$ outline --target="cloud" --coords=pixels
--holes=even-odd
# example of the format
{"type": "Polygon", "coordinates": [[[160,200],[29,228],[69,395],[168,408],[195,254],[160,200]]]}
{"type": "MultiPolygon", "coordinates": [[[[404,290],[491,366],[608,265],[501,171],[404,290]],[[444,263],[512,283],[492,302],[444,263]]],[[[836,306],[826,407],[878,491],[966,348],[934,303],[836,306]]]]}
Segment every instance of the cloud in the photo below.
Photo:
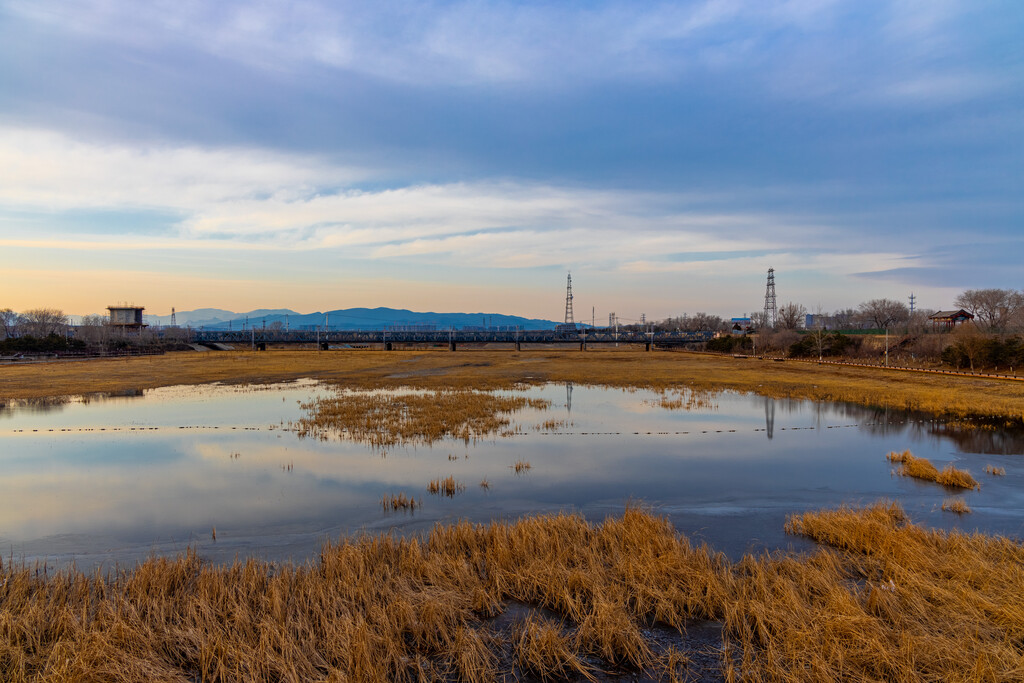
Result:
{"type": "Polygon", "coordinates": [[[185,209],[223,201],[244,199],[272,193],[283,201],[314,194],[321,188],[349,184],[357,178],[372,179],[372,173],[364,169],[348,169],[326,164],[314,158],[283,154],[257,149],[207,148],[156,144],[142,145],[90,143],[54,131],[0,126],[0,203],[7,208],[45,208],[53,210],[112,207],[153,207],[185,209]]]}
{"type": "Polygon", "coordinates": [[[207,3],[196,0],[137,3],[110,0],[38,2],[15,0],[8,8],[29,23],[142,53],[163,51],[202,53],[270,72],[292,72],[315,66],[416,86],[502,84],[562,85],[589,82],[681,79],[696,73],[749,68],[750,64],[774,63],[784,69],[800,67],[808,53],[789,47],[805,43],[813,47],[816,64],[828,64],[833,77],[847,66],[834,48],[866,43],[883,52],[881,61],[897,62],[899,55],[933,53],[957,27],[954,20],[967,10],[963,2],[887,3],[842,3],[835,0],[792,0],[770,3],[754,0],[636,3],[615,1],[577,5],[507,2],[484,3],[470,2],[380,3],[295,1],[285,4],[267,1],[207,3]]]}
{"type": "Polygon", "coordinates": [[[178,223],[162,235],[98,235],[81,226],[67,235],[6,234],[5,246],[92,249],[282,249],[287,250],[344,249],[361,258],[386,259],[444,255],[456,262],[522,267],[581,261],[609,263],[671,252],[694,252],[768,248],[756,234],[771,224],[775,233],[783,221],[777,216],[731,211],[720,205],[722,198],[631,190],[599,190],[510,180],[428,184],[370,190],[351,187],[373,176],[301,155],[274,154],[248,149],[148,147],[88,143],[46,131],[0,128],[0,204],[24,213],[53,214],[89,209],[135,211],[142,207],[180,216],[178,223]]]}

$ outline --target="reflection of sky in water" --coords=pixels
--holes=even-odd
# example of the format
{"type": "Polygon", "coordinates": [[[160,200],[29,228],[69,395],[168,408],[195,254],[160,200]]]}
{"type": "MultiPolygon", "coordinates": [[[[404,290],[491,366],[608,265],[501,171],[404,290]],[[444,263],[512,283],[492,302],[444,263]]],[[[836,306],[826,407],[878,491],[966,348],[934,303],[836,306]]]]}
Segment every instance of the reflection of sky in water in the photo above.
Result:
{"type": "Polygon", "coordinates": [[[751,547],[806,546],[780,532],[786,513],[843,503],[867,503],[883,497],[900,500],[914,518],[936,526],[962,526],[1024,536],[1024,466],[1020,454],[1021,435],[988,430],[949,435],[928,419],[851,406],[777,400],[727,393],[713,397],[710,408],[665,411],[654,392],[551,385],[527,392],[553,402],[549,411],[528,410],[518,414],[524,435],[467,445],[458,442],[390,449],[383,456],[363,445],[337,440],[300,439],[281,427],[302,415],[298,403],[324,391],[309,381],[272,387],[180,387],[155,390],[143,396],[74,401],[50,408],[16,402],[0,410],[0,547],[15,557],[73,559],[83,566],[106,560],[132,561],[153,552],[173,552],[192,542],[214,560],[253,554],[275,559],[312,557],[324,539],[355,530],[420,529],[440,519],[468,518],[479,522],[526,513],[573,508],[596,520],[619,511],[628,500],[641,501],[670,516],[677,527],[735,555],[751,547]],[[970,470],[982,483],[982,491],[960,493],[976,513],[959,518],[938,509],[949,493],[940,487],[892,475],[885,453],[908,448],[941,467],[952,461],[970,470]],[[401,492],[423,499],[425,506],[414,514],[386,513],[378,505],[382,495],[401,492]],[[429,480],[450,475],[466,483],[466,492],[453,499],[431,497],[424,491],[429,480]],[[550,418],[567,421],[552,434],[539,432],[533,427],[550,418]],[[1005,478],[982,474],[986,463],[1007,468],[1005,478]],[[516,475],[510,467],[519,458],[533,465],[528,474],[516,475]],[[477,486],[486,477],[490,491],[477,486]]]}

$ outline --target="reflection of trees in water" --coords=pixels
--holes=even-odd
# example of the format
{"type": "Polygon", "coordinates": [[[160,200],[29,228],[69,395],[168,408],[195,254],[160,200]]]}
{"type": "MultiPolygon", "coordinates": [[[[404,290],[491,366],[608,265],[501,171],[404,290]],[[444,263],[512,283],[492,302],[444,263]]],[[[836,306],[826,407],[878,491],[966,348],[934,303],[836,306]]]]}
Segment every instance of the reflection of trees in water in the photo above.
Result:
{"type": "Polygon", "coordinates": [[[965,428],[943,424],[935,424],[934,429],[935,433],[953,441],[961,451],[985,454],[1004,455],[1024,454],[1024,430],[1017,428],[1009,429],[1004,427],[988,428],[965,428]]]}
{"type": "Polygon", "coordinates": [[[11,417],[16,413],[44,414],[62,411],[66,405],[78,402],[85,404],[95,403],[126,398],[136,398],[145,396],[145,389],[130,389],[116,392],[95,393],[76,397],[64,396],[23,399],[12,399],[0,401],[0,417],[11,417]]]}
{"type": "Polygon", "coordinates": [[[13,399],[4,401],[0,401],[0,417],[12,417],[16,412],[27,413],[44,413],[60,411],[63,407],[71,402],[71,397],[62,396],[60,397],[52,397],[33,399],[13,399]]]}
{"type": "Polygon", "coordinates": [[[862,429],[875,436],[908,436],[917,440],[952,441],[960,452],[1007,455],[1014,454],[1024,454],[1024,429],[1014,428],[980,422],[953,424],[925,413],[866,408],[859,406],[848,406],[850,413],[860,413],[859,423],[862,429]]]}

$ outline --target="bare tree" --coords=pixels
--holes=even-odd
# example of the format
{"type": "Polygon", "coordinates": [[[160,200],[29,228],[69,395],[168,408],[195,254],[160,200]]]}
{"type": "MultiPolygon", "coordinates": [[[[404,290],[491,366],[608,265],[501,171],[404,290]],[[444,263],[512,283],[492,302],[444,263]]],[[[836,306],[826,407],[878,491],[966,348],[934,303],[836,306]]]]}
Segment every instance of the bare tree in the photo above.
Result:
{"type": "Polygon", "coordinates": [[[778,322],[781,327],[788,330],[795,329],[799,327],[807,313],[807,309],[802,305],[789,302],[778,309],[778,322]]]}
{"type": "Polygon", "coordinates": [[[975,360],[980,357],[983,352],[986,340],[974,323],[968,321],[959,325],[954,332],[955,343],[963,352],[967,356],[970,366],[972,374],[975,370],[975,360]]]}
{"type": "Polygon", "coordinates": [[[836,329],[849,329],[854,326],[859,315],[856,309],[848,308],[835,311],[832,315],[833,325],[836,329]]]}
{"type": "Polygon", "coordinates": [[[828,334],[826,330],[825,316],[819,303],[813,316],[813,325],[810,335],[818,354],[818,359],[820,363],[823,358],[823,354],[828,334]]]}
{"type": "Polygon", "coordinates": [[[716,331],[722,328],[724,320],[719,316],[702,312],[698,312],[693,316],[689,318],[689,329],[697,331],[716,331]]]}
{"type": "Polygon", "coordinates": [[[51,334],[63,334],[68,325],[68,316],[58,309],[39,308],[26,311],[21,314],[19,324],[19,331],[26,335],[38,338],[46,337],[51,334]]]}
{"type": "Polygon", "coordinates": [[[81,320],[75,331],[75,338],[85,342],[94,344],[108,341],[110,336],[110,330],[107,325],[108,317],[100,315],[84,315],[81,320]]]}
{"type": "Polygon", "coordinates": [[[20,316],[10,308],[0,309],[0,334],[2,339],[12,338],[17,336],[17,330],[20,316]]]}
{"type": "Polygon", "coordinates": [[[1013,289],[988,289],[966,290],[954,300],[955,305],[960,307],[975,315],[975,321],[981,328],[996,332],[1004,331],[1011,321],[1015,320],[1024,307],[1024,295],[1013,289]]]}
{"type": "Polygon", "coordinates": [[[916,334],[920,334],[926,332],[929,327],[929,319],[937,311],[927,308],[922,309],[916,309],[909,315],[908,322],[908,332],[916,334]]]}
{"type": "Polygon", "coordinates": [[[909,310],[907,306],[898,300],[884,299],[874,299],[863,303],[858,307],[861,315],[877,329],[887,329],[895,323],[907,321],[909,317],[909,310]]]}

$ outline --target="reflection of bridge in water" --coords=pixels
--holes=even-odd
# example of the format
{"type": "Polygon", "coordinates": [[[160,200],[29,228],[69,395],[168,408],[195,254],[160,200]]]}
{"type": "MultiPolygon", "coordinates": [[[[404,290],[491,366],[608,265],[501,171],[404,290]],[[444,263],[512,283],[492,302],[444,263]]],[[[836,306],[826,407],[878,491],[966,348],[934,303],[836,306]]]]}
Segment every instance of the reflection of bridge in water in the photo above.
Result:
{"type": "Polygon", "coordinates": [[[356,330],[352,331],[336,330],[291,331],[254,329],[238,331],[192,331],[192,341],[202,344],[219,344],[248,345],[264,348],[269,344],[315,344],[324,349],[332,344],[344,344],[360,346],[380,345],[389,350],[396,345],[419,345],[446,346],[453,351],[461,344],[513,344],[518,351],[525,345],[578,345],[581,350],[591,345],[643,344],[645,348],[682,346],[707,341],[713,337],[712,332],[658,332],[606,329],[602,328],[574,331],[552,330],[504,330],[370,331],[356,330]]]}

